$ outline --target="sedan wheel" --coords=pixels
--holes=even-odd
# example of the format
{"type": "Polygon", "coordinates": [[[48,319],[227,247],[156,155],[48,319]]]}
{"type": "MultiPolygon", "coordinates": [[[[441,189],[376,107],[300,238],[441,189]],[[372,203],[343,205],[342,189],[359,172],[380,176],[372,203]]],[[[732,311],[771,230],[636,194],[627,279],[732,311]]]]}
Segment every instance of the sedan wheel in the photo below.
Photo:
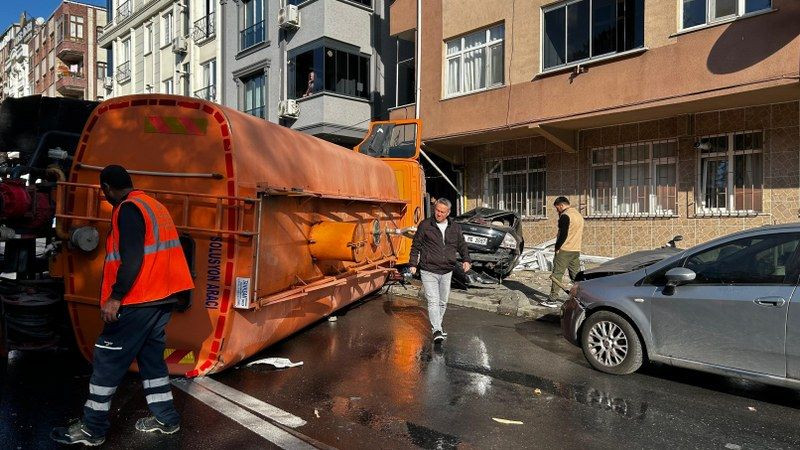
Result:
{"type": "Polygon", "coordinates": [[[641,343],[638,336],[630,323],[619,315],[606,311],[601,311],[589,317],[583,327],[581,339],[581,344],[585,357],[594,368],[604,372],[618,375],[631,373],[635,371],[641,366],[643,357],[641,343]]]}

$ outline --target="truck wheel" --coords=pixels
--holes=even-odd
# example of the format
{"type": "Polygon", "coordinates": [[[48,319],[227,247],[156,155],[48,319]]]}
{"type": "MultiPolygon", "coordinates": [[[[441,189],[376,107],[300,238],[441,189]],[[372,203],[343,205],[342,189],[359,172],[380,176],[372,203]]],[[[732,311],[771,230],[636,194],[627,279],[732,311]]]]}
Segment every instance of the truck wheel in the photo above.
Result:
{"type": "Polygon", "coordinates": [[[601,311],[590,316],[582,327],[581,340],[581,346],[584,354],[590,364],[597,370],[616,375],[623,375],[635,372],[642,365],[643,357],[642,344],[634,328],[628,321],[617,314],[607,311],[601,311]]]}

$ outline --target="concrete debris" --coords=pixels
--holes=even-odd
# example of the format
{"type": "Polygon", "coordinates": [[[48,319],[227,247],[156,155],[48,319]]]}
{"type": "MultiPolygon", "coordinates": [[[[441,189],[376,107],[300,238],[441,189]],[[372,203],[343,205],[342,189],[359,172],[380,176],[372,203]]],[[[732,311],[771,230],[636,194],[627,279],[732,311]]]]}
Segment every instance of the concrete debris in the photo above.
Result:
{"type": "Polygon", "coordinates": [[[286,358],[274,357],[260,359],[247,363],[245,367],[249,367],[255,365],[270,365],[274,367],[279,369],[296,367],[304,365],[302,361],[297,362],[293,362],[286,358]]]}
{"type": "MultiPolygon", "coordinates": [[[[516,271],[524,270],[541,271],[552,271],[554,252],[555,238],[530,248],[523,250],[517,265],[513,270],[516,271]]],[[[581,270],[585,270],[585,263],[600,264],[612,258],[598,256],[581,254],[580,258],[581,266],[581,270]]]]}
{"type": "Polygon", "coordinates": [[[511,425],[521,425],[524,423],[520,421],[506,419],[500,418],[495,418],[493,417],[492,419],[497,422],[502,424],[511,425]]]}
{"type": "Polygon", "coordinates": [[[541,395],[542,392],[541,389],[537,388],[534,389],[534,394],[537,395],[541,395]]]}

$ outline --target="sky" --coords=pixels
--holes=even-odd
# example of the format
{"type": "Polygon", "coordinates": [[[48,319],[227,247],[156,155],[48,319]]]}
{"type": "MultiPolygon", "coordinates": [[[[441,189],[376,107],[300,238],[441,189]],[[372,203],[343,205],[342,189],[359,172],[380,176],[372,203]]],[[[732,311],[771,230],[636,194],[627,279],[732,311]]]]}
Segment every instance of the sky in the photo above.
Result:
{"type": "MultiPolygon", "coordinates": [[[[58,6],[62,0],[0,0],[0,33],[13,23],[18,22],[21,12],[25,11],[34,18],[39,17],[48,18],[58,6]]],[[[106,0],[78,0],[82,3],[104,6],[106,5],[106,0]]]]}

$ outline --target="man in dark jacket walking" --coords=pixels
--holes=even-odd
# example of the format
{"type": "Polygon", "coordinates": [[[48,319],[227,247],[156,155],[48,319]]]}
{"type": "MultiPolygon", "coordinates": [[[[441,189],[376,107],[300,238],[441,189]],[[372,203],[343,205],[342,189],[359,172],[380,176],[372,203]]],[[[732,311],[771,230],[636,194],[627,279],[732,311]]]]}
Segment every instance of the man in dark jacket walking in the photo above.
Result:
{"type": "Polygon", "coordinates": [[[419,269],[428,306],[429,318],[431,323],[434,342],[439,343],[447,336],[442,327],[442,321],[446,308],[449,295],[452,272],[457,261],[457,253],[461,255],[463,271],[469,271],[471,266],[467,245],[464,239],[460,225],[448,219],[451,209],[451,203],[446,199],[438,199],[434,205],[434,216],[423,220],[419,225],[413,240],[410,255],[410,269],[413,274],[419,269]]]}

